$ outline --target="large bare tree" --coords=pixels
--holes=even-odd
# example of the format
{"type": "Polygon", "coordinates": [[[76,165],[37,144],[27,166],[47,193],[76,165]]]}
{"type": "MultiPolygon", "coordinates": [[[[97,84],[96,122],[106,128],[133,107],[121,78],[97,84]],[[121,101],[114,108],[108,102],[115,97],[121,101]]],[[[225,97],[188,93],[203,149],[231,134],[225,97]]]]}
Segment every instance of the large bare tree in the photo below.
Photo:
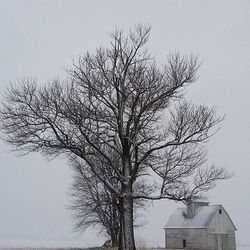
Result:
{"type": "Polygon", "coordinates": [[[217,131],[217,125],[222,119],[216,115],[215,109],[204,106],[197,106],[185,101],[184,96],[186,87],[197,80],[197,72],[199,65],[195,56],[184,57],[177,53],[169,55],[165,63],[157,63],[155,59],[147,50],[145,46],[148,40],[151,27],[139,25],[126,36],[122,31],[115,31],[111,36],[111,43],[109,48],[98,48],[94,54],[87,53],[78,60],[68,72],[68,78],[64,81],[54,80],[43,86],[38,86],[34,80],[28,79],[10,87],[6,93],[4,102],[0,112],[1,120],[1,128],[4,133],[4,140],[8,142],[17,150],[24,152],[40,152],[50,156],[55,156],[63,154],[84,160],[86,166],[105,186],[112,194],[116,196],[122,209],[124,244],[124,249],[135,249],[133,223],[133,203],[135,199],[170,199],[178,201],[187,201],[204,197],[205,193],[219,180],[228,178],[227,172],[223,169],[211,166],[207,163],[205,143],[217,131]],[[111,152],[117,156],[116,161],[105,152],[111,152]],[[114,186],[114,179],[120,183],[114,186]]]}

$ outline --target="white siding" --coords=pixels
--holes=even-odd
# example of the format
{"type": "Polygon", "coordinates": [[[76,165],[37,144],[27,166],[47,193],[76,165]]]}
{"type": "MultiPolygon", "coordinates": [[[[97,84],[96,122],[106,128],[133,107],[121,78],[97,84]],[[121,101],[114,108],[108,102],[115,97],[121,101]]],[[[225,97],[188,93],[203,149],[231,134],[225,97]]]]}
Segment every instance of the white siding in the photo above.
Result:
{"type": "Polygon", "coordinates": [[[208,245],[209,247],[216,246],[216,249],[221,250],[235,250],[236,248],[235,233],[235,227],[232,222],[229,216],[222,206],[215,211],[215,212],[209,224],[208,229],[208,245]],[[218,211],[221,210],[221,213],[218,211]]]}
{"type": "Polygon", "coordinates": [[[222,206],[218,208],[213,215],[208,227],[208,231],[211,232],[221,234],[229,234],[235,231],[235,228],[229,216],[222,206]],[[221,214],[220,215],[219,210],[221,210],[221,214]]]}
{"type": "Polygon", "coordinates": [[[172,248],[174,249],[183,248],[183,239],[187,240],[186,241],[186,248],[206,249],[207,249],[207,233],[205,229],[167,229],[165,234],[166,240],[166,248],[172,248]]]}
{"type": "Polygon", "coordinates": [[[217,238],[216,234],[212,234],[208,233],[207,235],[208,249],[215,249],[217,244],[217,238]]]}

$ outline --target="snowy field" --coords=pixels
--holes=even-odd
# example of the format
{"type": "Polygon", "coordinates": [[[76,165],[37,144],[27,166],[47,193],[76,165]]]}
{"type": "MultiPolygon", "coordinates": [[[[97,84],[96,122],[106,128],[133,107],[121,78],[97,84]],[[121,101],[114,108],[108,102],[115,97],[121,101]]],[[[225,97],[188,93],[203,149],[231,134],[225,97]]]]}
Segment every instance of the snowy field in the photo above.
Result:
{"type": "Polygon", "coordinates": [[[250,245],[240,245],[242,246],[237,246],[237,248],[235,249],[240,250],[250,250],[250,245]]]}
{"type": "Polygon", "coordinates": [[[1,240],[0,238],[0,250],[50,250],[77,250],[81,250],[85,248],[84,243],[81,241],[61,241],[63,242],[57,241],[46,241],[18,240],[13,241],[15,242],[8,240],[1,240]]]}
{"type": "MultiPolygon", "coordinates": [[[[0,250],[97,250],[101,248],[90,247],[85,245],[83,241],[53,241],[43,241],[21,240],[17,240],[13,241],[0,239],[0,250]]],[[[236,248],[238,250],[250,250],[250,245],[248,244],[238,244],[236,248]]],[[[157,249],[155,248],[151,248],[155,250],[157,249]]]]}

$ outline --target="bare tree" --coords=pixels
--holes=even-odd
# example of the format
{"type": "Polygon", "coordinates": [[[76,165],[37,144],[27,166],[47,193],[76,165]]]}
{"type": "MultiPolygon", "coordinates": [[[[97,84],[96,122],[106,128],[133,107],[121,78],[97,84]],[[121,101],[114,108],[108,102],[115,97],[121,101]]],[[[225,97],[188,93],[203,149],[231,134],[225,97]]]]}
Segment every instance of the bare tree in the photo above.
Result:
{"type": "Polygon", "coordinates": [[[86,170],[82,164],[78,164],[74,163],[73,168],[74,171],[73,182],[70,193],[70,203],[69,207],[73,212],[77,230],[84,230],[90,226],[94,226],[98,227],[101,233],[105,233],[111,240],[113,247],[118,246],[120,229],[120,216],[117,197],[108,191],[105,185],[91,172],[86,170]]]}
{"type": "Polygon", "coordinates": [[[215,109],[204,106],[196,106],[184,100],[184,89],[190,84],[196,81],[199,64],[195,56],[183,57],[177,53],[169,55],[165,64],[158,64],[145,47],[150,33],[150,27],[138,25],[135,30],[130,32],[127,36],[121,31],[115,31],[111,36],[111,48],[98,48],[93,56],[88,53],[80,58],[68,71],[69,77],[64,81],[54,80],[46,85],[39,87],[34,80],[24,80],[15,86],[10,87],[5,96],[6,100],[0,112],[2,130],[5,134],[4,139],[16,149],[25,153],[38,151],[50,156],[64,154],[85,160],[86,166],[105,186],[110,192],[116,196],[122,209],[124,244],[124,249],[135,249],[133,223],[133,203],[135,199],[170,199],[178,201],[183,201],[200,198],[219,180],[230,177],[225,170],[207,164],[205,144],[216,131],[217,125],[222,118],[217,116],[215,109]],[[106,151],[111,151],[118,156],[118,160],[111,159],[106,151]],[[119,182],[119,186],[112,185],[114,178],[119,182]],[[113,174],[109,175],[112,167],[113,174]],[[135,189],[138,183],[140,187],[135,189]]]}

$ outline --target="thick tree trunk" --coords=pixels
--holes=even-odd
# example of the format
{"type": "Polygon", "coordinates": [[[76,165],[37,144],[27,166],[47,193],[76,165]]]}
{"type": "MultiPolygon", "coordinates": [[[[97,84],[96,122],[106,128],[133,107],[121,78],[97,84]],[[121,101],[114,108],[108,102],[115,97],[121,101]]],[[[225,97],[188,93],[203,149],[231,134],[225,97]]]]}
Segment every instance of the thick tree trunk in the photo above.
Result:
{"type": "Polygon", "coordinates": [[[124,245],[124,249],[127,250],[135,250],[134,230],[133,229],[133,206],[132,191],[132,187],[130,186],[126,186],[124,188],[123,210],[123,225],[124,245]]]}

